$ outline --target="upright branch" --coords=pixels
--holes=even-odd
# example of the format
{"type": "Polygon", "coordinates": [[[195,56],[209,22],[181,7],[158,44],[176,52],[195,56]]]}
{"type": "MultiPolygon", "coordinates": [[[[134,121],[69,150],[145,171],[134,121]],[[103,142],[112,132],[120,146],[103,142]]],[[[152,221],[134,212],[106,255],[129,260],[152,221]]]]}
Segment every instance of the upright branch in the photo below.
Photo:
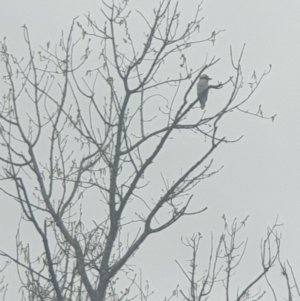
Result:
{"type": "MultiPolygon", "coordinates": [[[[260,300],[266,295],[268,299],[271,294],[277,299],[272,285],[269,281],[270,291],[261,291],[259,286],[270,271],[278,261],[282,265],[279,258],[280,248],[280,237],[276,230],[280,225],[276,222],[273,227],[267,230],[266,238],[262,240],[261,250],[262,270],[257,272],[254,279],[249,279],[248,283],[242,285],[239,276],[243,270],[243,262],[244,256],[247,252],[247,245],[248,239],[240,241],[241,232],[245,227],[248,217],[238,224],[236,218],[230,226],[223,215],[224,225],[224,233],[222,233],[215,251],[213,247],[213,237],[211,240],[211,251],[207,263],[207,267],[200,266],[198,258],[200,253],[203,253],[200,247],[201,234],[195,235],[183,244],[192,250],[192,258],[190,259],[189,270],[178,262],[177,263],[187,280],[190,288],[187,293],[180,289],[181,295],[187,300],[198,301],[223,296],[224,300],[260,300]],[[233,287],[236,291],[236,296],[232,295],[233,287]],[[200,273],[203,269],[203,274],[200,273]]],[[[291,296],[292,288],[288,275],[286,277],[289,296],[291,296]]]]}

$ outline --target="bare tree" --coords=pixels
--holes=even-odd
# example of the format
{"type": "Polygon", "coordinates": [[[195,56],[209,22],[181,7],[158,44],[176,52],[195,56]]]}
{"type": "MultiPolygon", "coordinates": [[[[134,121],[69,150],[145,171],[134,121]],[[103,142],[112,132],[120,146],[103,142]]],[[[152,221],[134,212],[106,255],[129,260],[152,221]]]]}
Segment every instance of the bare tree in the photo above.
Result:
{"type": "Polygon", "coordinates": [[[278,229],[281,225],[276,221],[272,227],[267,229],[266,237],[261,242],[261,269],[253,279],[250,278],[246,284],[239,280],[239,275],[249,266],[249,262],[244,268],[241,268],[242,262],[247,249],[248,239],[240,239],[241,232],[245,227],[248,216],[239,224],[236,219],[229,225],[224,215],[224,230],[219,239],[217,246],[214,251],[213,242],[213,235],[211,239],[211,250],[206,267],[199,266],[198,259],[202,237],[200,233],[189,238],[182,243],[192,251],[192,257],[189,261],[189,267],[185,268],[182,264],[177,261],[178,266],[184,274],[189,284],[189,288],[187,292],[179,290],[184,299],[194,301],[207,300],[209,296],[213,298],[217,297],[227,301],[232,300],[259,300],[265,297],[269,300],[271,296],[275,300],[279,299],[283,296],[288,300],[293,300],[294,295],[299,295],[297,284],[292,268],[287,261],[290,271],[286,273],[287,269],[284,263],[284,267],[280,260],[280,250],[281,238],[278,229]],[[276,267],[277,262],[286,280],[286,285],[281,281],[279,289],[267,279],[267,275],[271,269],[276,267]],[[261,283],[264,279],[264,289],[261,289],[261,283]],[[284,287],[286,287],[286,293],[282,293],[284,287]],[[292,278],[290,283],[289,275],[292,278]]]}
{"type": "MultiPolygon", "coordinates": [[[[63,35],[58,45],[51,46],[50,42],[38,52],[33,49],[28,30],[24,25],[24,36],[29,57],[20,59],[11,54],[4,40],[1,44],[1,59],[6,71],[4,78],[7,90],[2,99],[0,113],[0,159],[2,164],[1,191],[19,204],[22,210],[21,225],[29,228],[41,244],[34,247],[22,242],[22,227],[17,234],[15,256],[2,249],[1,254],[17,264],[22,285],[24,300],[130,300],[136,297],[129,294],[136,280],[132,279],[126,289],[119,290],[115,279],[127,271],[129,260],[148,237],[166,229],[183,217],[204,212],[207,208],[200,207],[195,211],[187,210],[193,198],[192,190],[199,182],[219,171],[212,168],[212,157],[216,148],[239,139],[231,140],[219,134],[220,122],[228,113],[237,112],[263,117],[261,109],[255,114],[244,107],[269,71],[258,77],[254,76],[247,95],[239,96],[240,90],[245,87],[242,72],[243,49],[236,60],[231,50],[232,69],[235,75],[207,88],[218,90],[226,85],[232,89],[229,96],[223,95],[217,110],[210,112],[200,110],[196,92],[196,84],[201,74],[211,69],[220,60],[215,58],[192,61],[189,57],[193,51],[200,52],[202,43],[214,43],[219,31],[203,38],[199,33],[201,25],[201,4],[190,22],[181,24],[178,3],[165,0],[154,11],[151,18],[138,11],[130,11],[127,0],[119,3],[102,2],[102,13],[105,21],[99,24],[90,15],[86,16],[87,24],[75,17],[67,36],[63,35]],[[199,149],[196,156],[183,165],[173,179],[166,177],[160,162],[173,159],[167,150],[171,141],[182,144],[182,134],[192,133],[199,149]],[[133,20],[138,17],[143,21],[148,31],[136,31],[140,38],[134,38],[133,20]],[[152,181],[161,177],[162,187],[157,187],[152,181]]],[[[202,299],[195,287],[196,283],[192,278],[189,300],[202,299]]],[[[225,252],[222,256],[229,258],[233,250],[221,239],[225,252]]],[[[272,266],[275,256],[268,257],[264,273],[272,266]]],[[[224,281],[230,281],[232,264],[228,259],[227,276],[224,281]]],[[[188,244],[196,251],[199,238],[195,237],[188,244]]],[[[211,260],[212,282],[218,272],[211,260]]],[[[235,227],[229,237],[234,237],[235,227]]],[[[245,291],[236,299],[241,300],[245,291]]]]}

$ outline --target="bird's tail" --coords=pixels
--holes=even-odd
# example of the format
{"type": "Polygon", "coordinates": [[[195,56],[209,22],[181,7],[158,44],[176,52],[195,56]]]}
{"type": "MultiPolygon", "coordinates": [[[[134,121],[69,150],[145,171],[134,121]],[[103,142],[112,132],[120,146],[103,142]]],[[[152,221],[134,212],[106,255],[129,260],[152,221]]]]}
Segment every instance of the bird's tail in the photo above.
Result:
{"type": "Polygon", "coordinates": [[[201,104],[201,109],[204,109],[205,108],[205,104],[201,104]]]}

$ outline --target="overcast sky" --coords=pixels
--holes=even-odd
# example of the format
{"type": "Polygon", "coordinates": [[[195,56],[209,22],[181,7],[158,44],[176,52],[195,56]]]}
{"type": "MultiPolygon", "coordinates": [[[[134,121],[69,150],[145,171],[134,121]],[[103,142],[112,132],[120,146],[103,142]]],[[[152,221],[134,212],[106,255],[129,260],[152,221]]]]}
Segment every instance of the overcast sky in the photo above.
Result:
{"type": "MultiPolygon", "coordinates": [[[[211,230],[217,233],[222,229],[221,215],[225,214],[230,219],[237,217],[241,219],[250,214],[248,226],[246,233],[257,248],[258,257],[260,239],[265,233],[266,227],[272,225],[277,217],[284,225],[281,229],[283,236],[283,258],[288,258],[295,268],[300,282],[300,266],[298,255],[300,251],[299,234],[300,191],[299,178],[300,162],[299,158],[300,150],[299,136],[300,130],[299,74],[300,66],[300,6],[298,0],[281,1],[277,0],[254,0],[250,1],[232,0],[223,1],[209,0],[203,2],[203,13],[204,19],[201,30],[208,35],[213,31],[224,30],[217,39],[214,47],[207,47],[207,55],[221,57],[221,63],[208,73],[213,79],[212,83],[216,84],[219,80],[224,81],[234,72],[227,69],[230,62],[229,49],[231,45],[237,56],[245,42],[246,48],[243,60],[244,75],[249,78],[254,70],[260,74],[272,64],[272,70],[253,97],[249,109],[256,110],[261,103],[264,114],[270,116],[278,114],[274,122],[243,115],[228,124],[228,132],[235,138],[245,135],[240,142],[222,147],[214,156],[216,167],[224,165],[223,171],[204,182],[195,191],[195,198],[203,203],[203,207],[208,206],[209,210],[200,216],[184,220],[161,236],[162,248],[172,253],[168,257],[158,253],[156,258],[151,249],[151,239],[139,256],[144,259],[144,266],[150,269],[149,275],[154,274],[157,267],[147,260],[151,251],[152,260],[158,262],[161,267],[167,260],[167,268],[174,266],[174,273],[180,273],[174,264],[174,259],[179,256],[183,262],[187,257],[182,250],[173,249],[181,235],[188,235],[199,231],[208,236],[211,230]],[[173,231],[179,234],[174,241],[169,238],[173,231]]],[[[22,25],[27,24],[32,39],[35,45],[44,45],[49,41],[58,42],[62,30],[68,31],[73,18],[91,12],[96,16],[99,11],[99,1],[93,0],[0,0],[1,5],[0,16],[0,38],[6,37],[8,46],[11,52],[21,56],[24,50],[22,25]]],[[[169,274],[165,272],[151,279],[154,287],[158,290],[163,290],[169,274]]],[[[6,207],[0,213],[1,219],[14,214],[14,208],[1,199],[1,208],[6,207]]],[[[182,0],[181,8],[183,16],[189,17],[193,12],[189,11],[192,0],[182,0]]],[[[149,11],[155,1],[143,0],[139,8],[149,11]]],[[[215,91],[209,98],[213,100],[220,91],[215,91]]],[[[171,284],[179,282],[175,278],[170,280],[171,284]]],[[[4,243],[1,237],[0,244],[4,243]]],[[[131,4],[139,2],[135,0],[131,4]]]]}

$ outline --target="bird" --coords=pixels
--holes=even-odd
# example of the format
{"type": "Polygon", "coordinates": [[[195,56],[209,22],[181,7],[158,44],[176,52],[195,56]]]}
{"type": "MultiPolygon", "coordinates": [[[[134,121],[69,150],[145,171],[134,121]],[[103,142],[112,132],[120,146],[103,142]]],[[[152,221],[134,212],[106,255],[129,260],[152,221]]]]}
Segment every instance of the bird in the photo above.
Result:
{"type": "Polygon", "coordinates": [[[197,85],[197,95],[200,102],[201,108],[202,109],[206,108],[205,107],[205,104],[207,100],[209,89],[208,81],[212,79],[208,76],[209,75],[203,74],[200,77],[200,78],[197,85]]]}

